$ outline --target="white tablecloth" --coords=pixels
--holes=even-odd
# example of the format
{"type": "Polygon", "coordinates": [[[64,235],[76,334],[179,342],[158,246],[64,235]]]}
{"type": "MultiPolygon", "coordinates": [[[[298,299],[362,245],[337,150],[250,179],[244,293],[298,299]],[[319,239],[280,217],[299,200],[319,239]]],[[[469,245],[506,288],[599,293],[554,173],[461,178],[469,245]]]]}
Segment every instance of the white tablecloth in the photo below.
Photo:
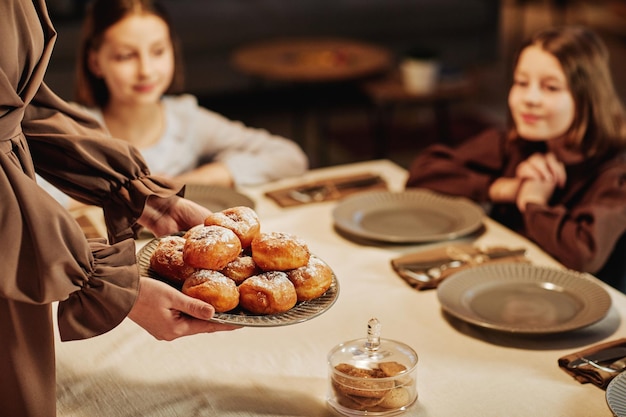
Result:
{"type": "MultiPolygon", "coordinates": [[[[611,416],[602,390],[590,384],[580,384],[558,367],[557,358],[589,345],[625,336],[626,296],[606,286],[614,303],[607,317],[590,327],[569,333],[537,337],[509,335],[481,329],[443,316],[435,290],[416,292],[396,275],[390,265],[390,260],[398,255],[429,247],[425,245],[361,245],[340,236],[333,228],[332,210],[336,202],[319,203],[283,209],[262,196],[265,190],[284,186],[300,180],[290,180],[242,191],[255,199],[263,230],[295,233],[307,241],[311,250],[332,266],[341,285],[337,303],[321,316],[297,325],[271,328],[245,328],[230,332],[192,336],[171,342],[158,342],[128,319],[108,334],[88,340],[57,344],[58,390],[58,415],[62,417],[79,416],[334,416],[324,403],[328,385],[326,355],[339,342],[365,337],[368,319],[376,316],[382,324],[382,337],[403,342],[411,346],[419,355],[417,379],[418,402],[406,415],[436,417],[465,416],[495,417],[530,416],[596,417],[611,416]]],[[[532,263],[554,267],[560,266],[536,246],[487,218],[485,233],[476,238],[476,245],[526,246],[532,263]]],[[[387,160],[316,170],[306,175],[314,179],[336,174],[379,172],[389,183],[392,190],[402,190],[406,171],[387,160]]]]}

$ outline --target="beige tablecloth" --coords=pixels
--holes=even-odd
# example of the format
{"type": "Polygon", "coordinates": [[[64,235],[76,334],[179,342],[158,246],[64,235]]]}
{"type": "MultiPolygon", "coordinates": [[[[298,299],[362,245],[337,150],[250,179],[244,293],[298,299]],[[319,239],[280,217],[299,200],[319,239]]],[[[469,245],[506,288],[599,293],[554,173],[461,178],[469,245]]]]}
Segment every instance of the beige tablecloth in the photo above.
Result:
{"type": "MultiPolygon", "coordinates": [[[[406,245],[382,244],[367,245],[349,240],[334,231],[332,213],[337,202],[325,202],[284,209],[262,195],[267,191],[295,184],[298,180],[292,179],[261,187],[241,190],[256,200],[263,230],[292,232],[306,240],[312,251],[332,266],[340,284],[339,299],[328,312],[307,322],[291,326],[268,328],[244,328],[233,332],[194,336],[170,342],[158,342],[128,319],[110,333],[85,341],[58,343],[58,413],[59,417],[178,416],[277,416],[332,416],[324,401],[328,387],[326,355],[336,344],[365,336],[369,319],[376,316],[382,324],[382,337],[405,342],[419,354],[417,378],[418,402],[406,415],[430,417],[471,416],[490,417],[539,416],[560,417],[610,417],[611,413],[605,401],[605,392],[590,384],[581,385],[558,367],[557,358],[586,346],[626,334],[626,296],[607,287],[614,303],[607,317],[590,327],[566,334],[533,337],[495,332],[473,326],[443,315],[435,291],[415,291],[396,275],[389,261],[395,257],[437,244],[406,245]]],[[[459,240],[481,245],[526,246],[532,263],[559,268],[558,264],[535,245],[486,218],[484,234],[459,240]]],[[[406,171],[388,161],[374,162],[317,170],[307,174],[307,180],[321,179],[326,176],[377,172],[387,181],[392,191],[403,189],[406,171]]]]}

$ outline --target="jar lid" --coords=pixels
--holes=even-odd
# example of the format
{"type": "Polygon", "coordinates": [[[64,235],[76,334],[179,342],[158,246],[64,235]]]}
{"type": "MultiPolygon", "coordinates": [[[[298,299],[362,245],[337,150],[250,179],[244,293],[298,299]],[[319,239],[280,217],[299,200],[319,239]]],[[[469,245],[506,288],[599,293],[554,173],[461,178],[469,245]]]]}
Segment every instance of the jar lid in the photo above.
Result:
{"type": "Polygon", "coordinates": [[[401,373],[409,372],[416,366],[418,359],[417,353],[412,348],[405,344],[400,342],[381,338],[381,325],[377,318],[373,318],[368,321],[367,332],[368,337],[345,342],[338,345],[329,352],[328,358],[329,366],[334,367],[340,364],[345,364],[364,369],[378,369],[381,364],[396,363],[404,366],[405,370],[401,373]]]}

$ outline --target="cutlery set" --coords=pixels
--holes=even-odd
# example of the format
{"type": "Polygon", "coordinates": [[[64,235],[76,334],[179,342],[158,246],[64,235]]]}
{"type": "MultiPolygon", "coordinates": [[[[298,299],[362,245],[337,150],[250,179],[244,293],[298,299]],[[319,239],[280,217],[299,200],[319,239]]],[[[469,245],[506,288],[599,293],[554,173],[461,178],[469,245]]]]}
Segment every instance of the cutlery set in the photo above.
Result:
{"type": "Polygon", "coordinates": [[[352,180],[331,182],[327,183],[305,186],[298,188],[289,191],[288,196],[299,202],[304,203],[317,202],[326,200],[334,191],[341,190],[366,188],[384,182],[380,176],[372,176],[352,180]]]}
{"type": "Polygon", "coordinates": [[[424,262],[397,263],[396,266],[397,271],[405,275],[410,279],[414,279],[421,282],[428,282],[440,278],[445,271],[469,265],[482,264],[492,260],[510,257],[522,256],[526,254],[526,249],[520,248],[518,249],[498,249],[488,252],[483,252],[476,255],[468,255],[460,256],[456,259],[445,258],[424,262]]]}
{"type": "Polygon", "coordinates": [[[589,365],[597,369],[610,373],[618,373],[624,371],[626,368],[626,346],[618,346],[616,347],[608,348],[579,358],[572,361],[567,364],[567,367],[571,369],[575,369],[583,365],[589,365]]]}
{"type": "Polygon", "coordinates": [[[526,248],[516,248],[496,247],[481,249],[468,245],[451,245],[444,248],[435,249],[429,252],[419,252],[402,256],[391,261],[392,266],[399,276],[414,288],[419,290],[437,287],[438,283],[449,275],[468,267],[499,261],[511,261],[519,262],[525,260],[526,248]]]}
{"type": "Polygon", "coordinates": [[[383,177],[375,173],[365,172],[358,174],[322,178],[304,183],[283,188],[268,191],[264,194],[272,199],[282,207],[290,207],[305,204],[337,200],[354,193],[370,190],[387,190],[387,184],[383,177]]]}

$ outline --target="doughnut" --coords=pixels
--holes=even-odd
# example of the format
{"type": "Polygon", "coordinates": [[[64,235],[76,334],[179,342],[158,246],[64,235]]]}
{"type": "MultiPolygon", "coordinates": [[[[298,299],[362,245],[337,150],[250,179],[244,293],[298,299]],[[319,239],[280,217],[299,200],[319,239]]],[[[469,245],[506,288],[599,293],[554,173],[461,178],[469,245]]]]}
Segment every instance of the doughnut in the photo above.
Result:
{"type": "Polygon", "coordinates": [[[150,258],[150,268],[159,275],[171,282],[178,284],[182,284],[187,277],[193,273],[196,269],[184,263],[183,258],[183,250],[185,242],[184,238],[180,236],[167,236],[159,240],[150,258]]]}
{"type": "Polygon", "coordinates": [[[261,315],[281,313],[289,310],[294,307],[297,301],[297,297],[295,289],[285,272],[277,271],[269,271],[247,278],[239,287],[239,303],[242,308],[252,313],[261,315]]]}
{"type": "Polygon", "coordinates": [[[186,239],[191,235],[195,233],[199,233],[197,232],[200,228],[201,230],[204,226],[203,224],[199,224],[195,226],[194,226],[187,231],[182,237],[185,239],[186,239]]]}
{"type": "Polygon", "coordinates": [[[260,232],[260,222],[256,213],[252,208],[244,206],[235,206],[237,207],[228,208],[219,212],[215,212],[206,217],[204,221],[205,226],[215,225],[225,227],[233,231],[239,238],[243,249],[248,248],[253,240],[260,232]]]}
{"type": "Polygon", "coordinates": [[[187,295],[204,301],[212,305],[216,312],[225,312],[234,309],[239,303],[239,291],[234,281],[217,271],[202,269],[204,270],[198,270],[189,276],[185,281],[182,287],[182,292],[187,295]]]}
{"type": "Polygon", "coordinates": [[[242,250],[241,243],[239,239],[235,233],[229,229],[219,226],[195,226],[188,231],[184,236],[186,240],[183,249],[183,259],[186,264],[199,269],[221,270],[229,263],[238,257],[242,250]]]}
{"type": "Polygon", "coordinates": [[[294,285],[296,292],[298,301],[306,301],[321,297],[330,287],[332,282],[333,273],[330,267],[318,257],[311,255],[309,261],[306,265],[286,272],[289,279],[294,285]]]}
{"type": "Polygon", "coordinates": [[[234,280],[237,285],[241,284],[246,279],[254,275],[256,275],[262,272],[260,268],[256,264],[251,256],[243,255],[238,257],[227,265],[221,271],[224,275],[234,280]]]}
{"type": "Polygon", "coordinates": [[[265,271],[284,271],[297,268],[304,266],[309,262],[310,254],[307,244],[301,239],[291,234],[280,232],[270,232],[268,233],[261,233],[252,240],[251,247],[251,251],[253,259],[260,268],[265,271]]]}

